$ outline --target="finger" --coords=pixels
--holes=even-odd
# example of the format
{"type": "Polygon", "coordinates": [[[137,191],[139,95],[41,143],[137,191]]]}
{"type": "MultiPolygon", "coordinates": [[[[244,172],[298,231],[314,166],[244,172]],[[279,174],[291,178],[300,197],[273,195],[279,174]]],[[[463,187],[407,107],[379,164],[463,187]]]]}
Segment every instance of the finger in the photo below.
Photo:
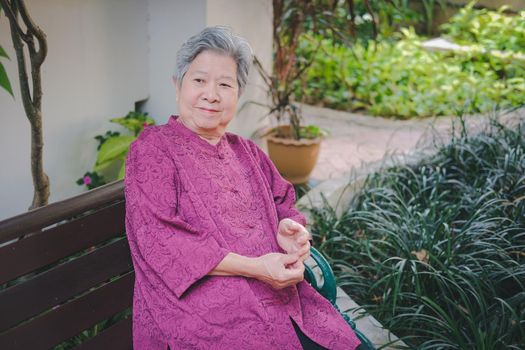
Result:
{"type": "Polygon", "coordinates": [[[296,234],[297,232],[297,230],[290,227],[286,227],[281,230],[280,233],[282,234],[292,236],[296,234]]]}
{"type": "Polygon", "coordinates": [[[303,263],[305,263],[305,262],[310,256],[310,252],[308,252],[303,255],[299,257],[299,261],[303,263]]]}
{"type": "Polygon", "coordinates": [[[287,223],[286,228],[287,229],[294,232],[297,232],[303,229],[304,227],[300,224],[294,221],[290,220],[290,221],[291,222],[287,223]]]}
{"type": "Polygon", "coordinates": [[[303,235],[309,238],[310,240],[312,237],[311,233],[304,227],[305,226],[300,225],[301,227],[301,235],[303,235]]]}
{"type": "Polygon", "coordinates": [[[303,262],[307,260],[310,256],[311,254],[310,245],[308,242],[308,244],[304,246],[308,247],[304,249],[304,253],[302,254],[300,254],[299,259],[300,260],[303,262]]]}
{"type": "Polygon", "coordinates": [[[303,262],[300,257],[298,260],[298,261],[291,265],[289,269],[293,270],[300,269],[301,269],[301,268],[303,264],[303,262]]]}
{"type": "Polygon", "coordinates": [[[288,269],[286,275],[286,282],[290,282],[293,284],[294,282],[302,280],[302,276],[304,275],[304,269],[303,269],[299,267],[292,269],[288,269]]]}
{"type": "Polygon", "coordinates": [[[310,241],[307,241],[301,245],[296,253],[300,256],[306,254],[304,253],[309,253],[311,246],[309,242],[310,241]]]}
{"type": "Polygon", "coordinates": [[[309,237],[308,234],[304,234],[300,235],[297,239],[297,243],[301,244],[305,244],[309,241],[309,237]]]}
{"type": "Polygon", "coordinates": [[[291,265],[298,261],[299,257],[299,254],[295,253],[291,254],[282,254],[282,263],[286,266],[291,265]]]}
{"type": "Polygon", "coordinates": [[[305,229],[306,233],[306,235],[308,238],[308,240],[312,240],[313,238],[312,234],[308,231],[305,229]]]}

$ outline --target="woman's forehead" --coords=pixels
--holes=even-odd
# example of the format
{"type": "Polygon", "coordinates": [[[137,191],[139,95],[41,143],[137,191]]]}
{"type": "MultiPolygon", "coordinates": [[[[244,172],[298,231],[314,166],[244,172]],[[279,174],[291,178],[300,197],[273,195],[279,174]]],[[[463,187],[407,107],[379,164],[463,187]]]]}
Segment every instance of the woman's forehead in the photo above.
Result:
{"type": "Polygon", "coordinates": [[[193,74],[210,74],[219,75],[220,77],[233,79],[236,77],[237,67],[233,58],[227,55],[210,51],[204,51],[196,56],[190,65],[188,73],[193,74]]]}

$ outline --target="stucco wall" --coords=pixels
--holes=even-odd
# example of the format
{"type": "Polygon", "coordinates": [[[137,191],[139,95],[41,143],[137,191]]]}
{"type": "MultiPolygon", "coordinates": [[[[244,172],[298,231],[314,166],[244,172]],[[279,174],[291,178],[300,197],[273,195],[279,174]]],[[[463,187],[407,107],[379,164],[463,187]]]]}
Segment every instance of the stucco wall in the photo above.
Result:
{"type": "MultiPolygon", "coordinates": [[[[93,166],[96,156],[96,142],[92,137],[109,129],[118,130],[117,126],[108,122],[109,118],[123,116],[137,105],[152,116],[159,123],[164,123],[175,112],[175,90],[171,80],[176,52],[184,40],[208,25],[222,24],[230,26],[241,35],[246,37],[269,69],[271,62],[271,0],[265,0],[147,0],[45,0],[27,0],[27,5],[35,21],[48,34],[49,54],[43,66],[44,167],[51,180],[51,203],[85,191],[74,181],[93,166]]],[[[16,62],[6,18],[0,16],[0,43],[11,57],[11,61],[2,60],[15,90],[15,99],[0,90],[0,220],[26,211],[31,202],[33,190],[30,172],[30,129],[22,107],[19,92],[16,62]]],[[[229,130],[248,137],[257,127],[256,119],[262,112],[252,113],[247,109],[249,117],[235,119],[229,130]]],[[[256,74],[251,74],[249,86],[244,98],[265,99],[265,94],[258,88],[256,74]]]]}
{"type": "MultiPolygon", "coordinates": [[[[247,39],[251,46],[255,55],[259,58],[267,71],[271,71],[272,53],[272,22],[273,10],[270,1],[262,0],[208,0],[207,15],[207,25],[228,25],[237,33],[247,39]]],[[[264,102],[267,98],[262,79],[253,66],[250,72],[246,91],[239,101],[239,108],[245,105],[228,127],[229,131],[248,137],[259,127],[263,125],[268,125],[268,118],[263,118],[267,111],[253,104],[244,104],[250,101],[264,102]]]]}
{"type": "MultiPolygon", "coordinates": [[[[171,79],[174,69],[176,52],[185,40],[190,36],[202,30],[205,26],[224,25],[231,27],[233,31],[247,39],[256,54],[268,70],[271,68],[272,52],[272,11],[271,0],[205,0],[189,1],[151,0],[149,15],[150,47],[150,94],[148,100],[141,106],[142,110],[146,111],[159,123],[165,123],[170,115],[177,112],[175,102],[175,89],[171,79]]],[[[264,109],[248,103],[230,124],[227,130],[248,137],[259,127],[266,124],[265,120],[259,121],[265,113],[264,109]]],[[[246,90],[239,102],[239,108],[249,101],[266,101],[266,95],[262,85],[262,80],[253,68],[250,73],[246,90]]]]}
{"type": "MultiPolygon", "coordinates": [[[[51,180],[51,202],[83,191],[74,181],[91,167],[95,158],[96,141],[92,138],[97,134],[102,133],[109,127],[108,118],[124,115],[128,111],[134,109],[134,102],[146,98],[148,90],[147,39],[147,3],[141,0],[48,0],[44,1],[30,0],[27,5],[35,21],[47,34],[48,54],[42,69],[43,90],[44,148],[44,167],[51,180]]],[[[6,92],[0,90],[0,118],[2,125],[0,129],[0,219],[25,211],[31,203],[33,190],[30,172],[30,129],[21,104],[15,55],[9,33],[7,20],[4,16],[0,21],[0,42],[9,54],[11,61],[3,61],[14,88],[15,98],[11,98],[6,92]]]]}
{"type": "Polygon", "coordinates": [[[176,52],[187,38],[203,29],[206,25],[206,0],[195,0],[191,1],[181,0],[149,0],[148,24],[149,38],[149,65],[150,69],[149,82],[149,95],[141,109],[148,112],[151,117],[159,124],[165,123],[171,114],[176,113],[175,90],[172,80],[174,69],[176,52]]]}

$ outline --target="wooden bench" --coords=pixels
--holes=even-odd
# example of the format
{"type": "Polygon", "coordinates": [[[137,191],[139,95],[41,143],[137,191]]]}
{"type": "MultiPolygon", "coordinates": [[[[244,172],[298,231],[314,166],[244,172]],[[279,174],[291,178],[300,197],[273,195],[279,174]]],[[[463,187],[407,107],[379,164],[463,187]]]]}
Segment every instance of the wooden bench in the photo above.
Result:
{"type": "MultiPolygon", "coordinates": [[[[134,273],[125,232],[125,206],[123,181],[118,181],[69,199],[40,208],[0,222],[0,349],[132,349],[131,322],[131,311],[134,273]]],[[[324,275],[324,284],[319,286],[312,269],[307,269],[305,276],[323,295],[335,305],[336,285],[330,266],[318,252],[313,249],[312,254],[324,275]]]]}
{"type": "Polygon", "coordinates": [[[80,344],[79,349],[132,349],[130,308],[132,304],[132,296],[134,276],[124,225],[125,209],[123,183],[119,181],[83,194],[0,222],[0,349],[49,349],[73,337],[79,336],[58,348],[71,348],[73,344],[80,344]],[[100,333],[96,327],[100,327],[102,322],[115,323],[100,333]],[[89,335],[97,335],[89,340],[81,343],[89,335]]]}

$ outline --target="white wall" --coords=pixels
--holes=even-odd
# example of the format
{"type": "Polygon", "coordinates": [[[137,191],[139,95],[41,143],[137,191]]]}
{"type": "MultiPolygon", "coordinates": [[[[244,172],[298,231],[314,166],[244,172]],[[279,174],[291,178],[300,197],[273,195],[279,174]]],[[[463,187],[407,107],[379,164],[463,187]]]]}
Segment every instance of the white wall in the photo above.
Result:
{"type": "MultiPolygon", "coordinates": [[[[272,11],[271,0],[198,0],[194,1],[174,0],[150,0],[149,24],[150,40],[150,96],[141,109],[148,112],[158,123],[165,123],[170,115],[177,113],[175,101],[175,89],[171,79],[174,71],[176,53],[184,41],[207,26],[224,25],[231,27],[233,31],[247,39],[256,54],[268,70],[271,68],[272,52],[272,11]]],[[[265,120],[259,122],[260,117],[264,116],[265,110],[248,104],[229,125],[228,130],[235,133],[248,137],[259,127],[267,124],[265,120]]],[[[266,100],[266,94],[262,87],[262,80],[256,71],[252,68],[246,90],[239,103],[239,107],[246,101],[262,101],[266,100]]]]}
{"type": "MultiPolygon", "coordinates": [[[[48,55],[43,65],[42,79],[43,83],[44,167],[51,180],[51,191],[50,202],[66,198],[84,190],[74,182],[93,166],[96,155],[96,141],[92,138],[97,134],[104,133],[110,126],[108,118],[122,116],[134,108],[135,101],[146,98],[148,90],[147,35],[147,3],[141,0],[45,0],[29,0],[27,5],[34,20],[47,33],[48,55]]],[[[0,19],[0,42],[11,58],[11,62],[3,60],[14,89],[15,99],[11,98],[6,92],[0,91],[0,210],[0,219],[25,211],[31,203],[33,190],[30,168],[30,128],[22,107],[19,91],[16,60],[9,33],[7,20],[3,15],[0,19]]]]}
{"type": "Polygon", "coordinates": [[[149,0],[149,16],[148,23],[150,52],[149,53],[149,65],[150,69],[149,84],[150,90],[148,99],[142,107],[159,124],[165,123],[171,115],[176,113],[175,94],[175,89],[172,78],[174,72],[176,52],[188,37],[202,30],[206,25],[206,0],[149,0]]]}
{"type": "MultiPolygon", "coordinates": [[[[176,52],[185,40],[208,25],[228,25],[248,40],[267,68],[271,66],[272,9],[270,0],[89,0],[28,0],[27,5],[35,21],[47,35],[49,52],[43,67],[44,168],[51,181],[51,202],[67,198],[85,190],[74,182],[93,166],[96,156],[96,142],[92,137],[109,129],[118,130],[116,125],[109,123],[109,118],[123,116],[135,107],[136,102],[143,101],[140,108],[147,112],[159,123],[165,123],[170,115],[176,113],[174,88],[172,78],[176,52]]],[[[30,128],[22,107],[19,92],[16,62],[6,18],[0,16],[0,43],[11,57],[11,61],[2,60],[15,90],[15,100],[4,91],[0,92],[0,220],[26,211],[32,200],[33,187],[30,172],[30,128]]],[[[245,115],[235,118],[229,130],[248,137],[257,127],[257,118],[265,113],[247,109],[245,115]]],[[[265,92],[256,87],[258,78],[255,70],[250,76],[249,85],[243,98],[264,100],[265,92]]]]}
{"type": "MultiPolygon", "coordinates": [[[[273,10],[271,1],[261,0],[208,0],[207,15],[207,25],[226,25],[231,27],[233,31],[245,38],[250,44],[255,54],[261,61],[265,69],[270,73],[272,58],[272,24],[273,10]]],[[[243,136],[248,137],[258,128],[264,125],[268,125],[268,118],[264,118],[267,110],[248,103],[229,125],[228,130],[243,136]]],[[[264,102],[267,98],[262,79],[256,70],[252,66],[246,90],[239,102],[239,107],[248,101],[264,102]]]]}

